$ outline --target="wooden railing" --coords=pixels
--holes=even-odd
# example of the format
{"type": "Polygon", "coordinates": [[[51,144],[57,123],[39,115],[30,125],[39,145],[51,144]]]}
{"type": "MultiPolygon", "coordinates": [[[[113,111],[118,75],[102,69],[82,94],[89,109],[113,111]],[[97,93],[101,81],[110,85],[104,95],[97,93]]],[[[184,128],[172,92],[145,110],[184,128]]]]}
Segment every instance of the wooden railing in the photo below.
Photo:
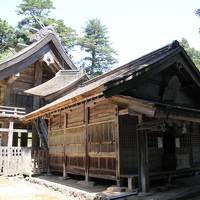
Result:
{"type": "Polygon", "coordinates": [[[14,107],[4,106],[0,106],[0,117],[11,117],[18,118],[23,116],[27,113],[26,112],[25,108],[14,107]]]}
{"type": "Polygon", "coordinates": [[[15,176],[21,174],[27,175],[30,176],[36,174],[40,174],[46,172],[47,172],[47,159],[48,151],[45,149],[38,148],[38,149],[34,148],[22,147],[0,147],[0,175],[11,176],[15,176]]]}

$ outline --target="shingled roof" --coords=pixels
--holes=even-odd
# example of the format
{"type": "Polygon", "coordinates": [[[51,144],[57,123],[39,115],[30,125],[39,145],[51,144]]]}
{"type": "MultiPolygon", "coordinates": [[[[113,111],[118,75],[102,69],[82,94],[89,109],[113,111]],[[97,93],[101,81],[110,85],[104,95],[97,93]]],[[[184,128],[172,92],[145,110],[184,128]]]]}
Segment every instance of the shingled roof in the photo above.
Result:
{"type": "Polygon", "coordinates": [[[116,87],[122,84],[131,80],[139,77],[145,73],[147,73],[156,68],[158,70],[162,64],[162,63],[166,63],[169,59],[171,60],[167,66],[173,64],[176,60],[170,59],[180,54],[181,54],[191,67],[192,76],[197,85],[200,86],[200,76],[198,70],[185,51],[179,44],[178,41],[173,41],[173,42],[159,49],[137,59],[128,63],[109,72],[88,81],[82,84],[75,90],[68,93],[64,96],[41,108],[23,117],[24,120],[30,120],[37,116],[41,116],[47,113],[52,112],[65,106],[69,105],[95,94],[104,94],[113,87],[116,87]]]}
{"type": "Polygon", "coordinates": [[[45,54],[51,50],[59,62],[60,64],[60,69],[76,69],[75,65],[72,63],[68,56],[65,52],[60,42],[55,34],[51,32],[48,32],[44,37],[40,38],[40,40],[33,43],[27,47],[23,49],[11,57],[0,63],[0,79],[3,79],[12,74],[15,74],[22,70],[29,65],[33,64],[35,62],[39,59],[43,57],[45,54]]]}
{"type": "Polygon", "coordinates": [[[77,70],[59,70],[61,71],[57,72],[56,76],[44,83],[40,85],[33,88],[29,89],[23,92],[30,94],[43,97],[46,97],[60,91],[61,90],[69,88],[81,79],[87,78],[85,74],[77,70]]]}

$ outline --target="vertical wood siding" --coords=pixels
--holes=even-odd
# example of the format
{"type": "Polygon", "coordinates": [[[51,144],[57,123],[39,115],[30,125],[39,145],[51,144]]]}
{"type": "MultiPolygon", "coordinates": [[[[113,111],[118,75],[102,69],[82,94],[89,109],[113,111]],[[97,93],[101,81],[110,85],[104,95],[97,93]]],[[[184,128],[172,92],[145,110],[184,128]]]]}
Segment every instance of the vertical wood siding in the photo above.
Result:
{"type": "Polygon", "coordinates": [[[116,175],[116,143],[115,137],[116,129],[116,106],[113,105],[104,100],[96,102],[90,102],[85,108],[84,104],[62,111],[62,113],[52,114],[50,118],[49,137],[49,157],[50,167],[52,171],[57,171],[62,172],[63,160],[65,160],[65,164],[67,173],[85,174],[86,167],[88,164],[88,170],[89,176],[114,179],[116,175]],[[85,119],[86,115],[85,114],[87,107],[88,113],[88,119],[85,119]],[[87,149],[86,146],[86,133],[87,135],[87,149]],[[88,161],[86,166],[86,156],[88,161]]]}

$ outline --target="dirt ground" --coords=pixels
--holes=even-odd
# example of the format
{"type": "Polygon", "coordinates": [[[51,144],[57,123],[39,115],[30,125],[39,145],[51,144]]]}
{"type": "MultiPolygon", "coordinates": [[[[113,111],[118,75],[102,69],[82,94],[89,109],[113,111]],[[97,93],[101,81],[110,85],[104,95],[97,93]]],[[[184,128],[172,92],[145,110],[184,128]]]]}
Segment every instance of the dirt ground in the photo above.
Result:
{"type": "MultiPolygon", "coordinates": [[[[31,180],[20,179],[14,178],[8,178],[0,176],[0,200],[65,200],[73,200],[92,199],[86,195],[93,194],[101,193],[106,190],[106,185],[83,186],[78,183],[76,179],[63,180],[57,177],[53,176],[43,176],[35,178],[31,178],[31,180]]],[[[146,196],[133,196],[126,199],[129,200],[200,200],[200,175],[196,175],[174,180],[171,185],[164,183],[160,183],[160,185],[156,187],[151,188],[150,194],[146,196]]],[[[117,194],[109,194],[112,196],[117,194]]]]}
{"type": "MultiPolygon", "coordinates": [[[[62,195],[61,194],[38,186],[37,185],[24,182],[18,181],[13,180],[13,178],[8,178],[0,176],[0,200],[63,200],[65,199],[66,200],[66,197],[62,195]]],[[[71,199],[67,198],[70,200],[74,200],[74,198],[71,199]]]]}

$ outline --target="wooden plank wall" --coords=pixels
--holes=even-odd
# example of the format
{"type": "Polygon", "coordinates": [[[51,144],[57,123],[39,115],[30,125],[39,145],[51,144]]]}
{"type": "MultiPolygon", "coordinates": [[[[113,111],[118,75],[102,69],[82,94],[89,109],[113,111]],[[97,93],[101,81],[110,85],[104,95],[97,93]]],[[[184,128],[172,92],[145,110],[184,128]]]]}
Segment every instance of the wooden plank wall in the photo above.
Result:
{"type": "Polygon", "coordinates": [[[158,137],[162,138],[163,140],[163,134],[159,132],[149,132],[148,134],[147,132],[148,145],[148,149],[149,167],[149,171],[152,172],[159,172],[163,170],[163,154],[164,156],[163,148],[158,148],[158,137]]]}
{"type": "Polygon", "coordinates": [[[90,107],[89,112],[88,136],[88,142],[89,164],[90,162],[89,171],[90,175],[102,175],[111,176],[115,177],[116,173],[116,152],[117,150],[115,144],[116,146],[116,128],[115,130],[116,122],[116,109],[114,105],[106,103],[106,101],[102,101],[90,107]]]}
{"type": "Polygon", "coordinates": [[[192,123],[191,139],[192,152],[193,156],[193,165],[197,167],[200,167],[200,125],[195,123],[192,123]]]}
{"type": "Polygon", "coordinates": [[[125,115],[123,115],[119,117],[119,128],[120,154],[120,173],[123,175],[133,174],[137,174],[138,163],[137,146],[137,141],[136,128],[138,121],[137,117],[133,116],[125,115]]]}
{"type": "MultiPolygon", "coordinates": [[[[29,66],[17,74],[9,77],[4,80],[0,80],[0,105],[3,105],[17,107],[21,107],[25,108],[27,113],[31,112],[34,108],[33,107],[34,102],[33,99],[34,99],[32,95],[27,95],[29,94],[24,93],[24,91],[31,88],[35,86],[35,82],[36,82],[38,78],[35,80],[36,65],[40,64],[39,68],[42,72],[42,77],[43,75],[41,82],[44,82],[52,78],[53,73],[39,61],[29,66]]],[[[1,123],[3,128],[8,128],[8,125],[9,119],[3,120],[1,118],[0,123],[1,123]]],[[[3,145],[7,145],[7,133],[2,133],[3,137],[2,142],[3,145]]],[[[33,143],[39,143],[38,138],[35,142],[34,138],[37,138],[37,136],[35,133],[33,139],[33,143]]],[[[14,138],[14,143],[17,144],[17,137],[14,138]]],[[[14,136],[17,136],[16,132],[14,136]]],[[[43,105],[38,105],[39,107],[43,105]]],[[[24,145],[26,144],[25,142],[24,145]]]]}
{"type": "Polygon", "coordinates": [[[51,115],[49,122],[49,163],[51,171],[57,171],[62,172],[63,162],[64,159],[67,173],[72,173],[84,175],[87,170],[89,175],[88,176],[114,179],[116,175],[117,164],[116,163],[116,135],[116,107],[105,100],[101,100],[97,102],[94,100],[85,104],[83,103],[75,107],[51,115]]]}

